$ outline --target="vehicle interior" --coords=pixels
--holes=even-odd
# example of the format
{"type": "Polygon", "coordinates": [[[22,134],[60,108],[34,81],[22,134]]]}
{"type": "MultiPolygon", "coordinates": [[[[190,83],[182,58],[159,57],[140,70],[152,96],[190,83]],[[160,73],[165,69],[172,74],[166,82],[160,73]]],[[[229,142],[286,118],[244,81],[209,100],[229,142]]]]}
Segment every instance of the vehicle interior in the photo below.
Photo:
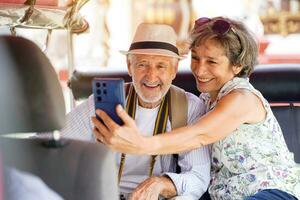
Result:
{"type": "MultiPolygon", "coordinates": [[[[38,177],[64,200],[115,200],[119,199],[115,153],[103,145],[90,142],[60,138],[59,133],[65,122],[65,114],[91,95],[93,78],[123,78],[127,83],[132,81],[127,71],[125,58],[120,55],[119,50],[128,48],[136,26],[141,22],[169,24],[174,28],[180,39],[178,45],[184,45],[195,19],[203,15],[212,16],[226,15],[247,21],[257,35],[259,46],[259,62],[250,78],[250,82],[270,102],[272,110],[282,129],[289,150],[294,153],[295,161],[300,165],[300,21],[300,0],[269,0],[258,4],[256,0],[242,1],[237,6],[240,11],[232,11],[233,0],[226,3],[216,0],[210,2],[202,0],[141,1],[137,0],[104,0],[100,1],[76,0],[71,1],[53,0],[22,1],[0,0],[0,89],[1,93],[0,104],[0,200],[9,199],[6,181],[6,170],[11,168],[26,172],[38,177]],[[53,132],[52,138],[32,138],[39,132],[53,132]]],[[[172,83],[199,97],[194,78],[189,68],[190,55],[180,64],[178,74],[172,83]]],[[[201,199],[210,199],[207,192],[201,199]]]]}
{"type": "MultiPolygon", "coordinates": [[[[0,36],[0,48],[1,60],[6,62],[6,64],[1,64],[1,91],[4,96],[0,101],[1,109],[1,135],[7,135],[0,138],[0,150],[5,168],[25,171],[41,178],[49,187],[55,191],[65,199],[118,199],[117,176],[114,153],[103,146],[75,140],[63,139],[55,137],[55,132],[64,126],[65,118],[65,105],[62,90],[55,72],[49,60],[35,44],[27,39],[10,36],[0,36]],[[13,134],[36,132],[42,132],[45,131],[54,131],[53,138],[43,139],[16,138],[9,135],[13,134]]],[[[7,195],[5,199],[10,199],[9,191],[5,186],[14,181],[12,179],[9,183],[4,182],[4,190],[7,195]]],[[[28,191],[34,192],[40,187],[28,191]]],[[[38,194],[35,198],[39,198],[38,194]]],[[[21,187],[25,185],[20,184],[21,187]]]]}

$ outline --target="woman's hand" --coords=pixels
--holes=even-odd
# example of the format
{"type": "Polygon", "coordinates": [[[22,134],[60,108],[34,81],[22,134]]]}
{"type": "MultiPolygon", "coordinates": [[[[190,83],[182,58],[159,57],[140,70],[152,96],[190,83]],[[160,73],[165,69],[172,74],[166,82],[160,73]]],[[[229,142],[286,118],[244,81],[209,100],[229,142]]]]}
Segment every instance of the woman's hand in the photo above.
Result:
{"type": "Polygon", "coordinates": [[[115,122],[103,111],[99,109],[96,110],[96,114],[100,117],[103,122],[99,121],[96,117],[92,117],[92,121],[95,126],[93,132],[97,140],[98,141],[103,143],[113,150],[120,152],[134,154],[142,154],[144,149],[146,148],[146,138],[144,138],[138,129],[135,122],[126,112],[119,104],[116,109],[118,115],[125,124],[121,126],[115,122]]]}

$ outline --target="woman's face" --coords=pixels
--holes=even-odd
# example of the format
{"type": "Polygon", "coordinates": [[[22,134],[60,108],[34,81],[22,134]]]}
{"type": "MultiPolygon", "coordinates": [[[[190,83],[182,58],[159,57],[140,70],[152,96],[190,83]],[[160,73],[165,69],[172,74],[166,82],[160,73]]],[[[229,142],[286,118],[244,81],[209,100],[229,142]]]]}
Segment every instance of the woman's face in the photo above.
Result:
{"type": "Polygon", "coordinates": [[[234,66],[230,65],[229,59],[226,56],[223,47],[214,40],[213,39],[209,39],[204,42],[196,47],[192,48],[192,54],[191,69],[194,76],[196,80],[197,87],[200,92],[209,93],[213,101],[215,100],[220,90],[226,82],[230,80],[237,74],[238,74],[241,69],[241,67],[234,66]]]}

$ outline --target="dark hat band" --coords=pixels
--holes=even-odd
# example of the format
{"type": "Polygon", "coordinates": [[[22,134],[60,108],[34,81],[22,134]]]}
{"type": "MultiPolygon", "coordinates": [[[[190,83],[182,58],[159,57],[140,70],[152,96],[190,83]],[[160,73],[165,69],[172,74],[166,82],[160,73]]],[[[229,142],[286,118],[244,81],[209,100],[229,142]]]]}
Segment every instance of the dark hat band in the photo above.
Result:
{"type": "Polygon", "coordinates": [[[129,50],[140,49],[163,49],[171,51],[178,55],[179,55],[178,49],[174,45],[167,43],[163,42],[149,41],[146,41],[142,42],[138,42],[132,43],[129,50]]]}

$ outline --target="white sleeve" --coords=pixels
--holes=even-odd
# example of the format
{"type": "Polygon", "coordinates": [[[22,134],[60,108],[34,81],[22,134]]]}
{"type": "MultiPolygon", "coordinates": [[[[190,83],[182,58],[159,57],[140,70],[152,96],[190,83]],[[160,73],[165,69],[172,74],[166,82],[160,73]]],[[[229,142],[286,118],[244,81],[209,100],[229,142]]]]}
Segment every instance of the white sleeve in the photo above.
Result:
{"type": "Polygon", "coordinates": [[[93,127],[91,119],[92,116],[95,116],[94,104],[93,95],[90,95],[88,99],[73,109],[72,111],[67,114],[66,119],[66,125],[61,131],[61,136],[67,138],[84,140],[91,141],[93,140],[93,127]]]}
{"type": "MultiPolygon", "coordinates": [[[[66,122],[64,126],[60,131],[61,137],[65,138],[82,140],[89,141],[93,141],[94,139],[92,129],[93,131],[93,126],[92,124],[91,117],[95,115],[93,95],[92,94],[89,98],[73,109],[66,115],[66,122]]],[[[46,137],[51,137],[51,133],[39,133],[37,137],[45,138],[46,137]]]]}
{"type": "MultiPolygon", "coordinates": [[[[181,174],[173,173],[166,173],[173,182],[175,186],[177,191],[177,195],[189,196],[193,199],[198,200],[207,190],[209,184],[210,178],[210,156],[208,147],[204,147],[188,152],[182,153],[178,155],[178,164],[181,169],[181,174]]],[[[197,97],[190,93],[186,93],[188,100],[188,124],[192,124],[200,117],[205,113],[205,106],[201,100],[197,97]]]]}
{"type": "Polygon", "coordinates": [[[188,119],[187,124],[194,124],[200,117],[204,115],[206,111],[206,107],[204,101],[200,99],[200,98],[193,94],[188,92],[186,92],[186,94],[188,102],[188,119]]]}

